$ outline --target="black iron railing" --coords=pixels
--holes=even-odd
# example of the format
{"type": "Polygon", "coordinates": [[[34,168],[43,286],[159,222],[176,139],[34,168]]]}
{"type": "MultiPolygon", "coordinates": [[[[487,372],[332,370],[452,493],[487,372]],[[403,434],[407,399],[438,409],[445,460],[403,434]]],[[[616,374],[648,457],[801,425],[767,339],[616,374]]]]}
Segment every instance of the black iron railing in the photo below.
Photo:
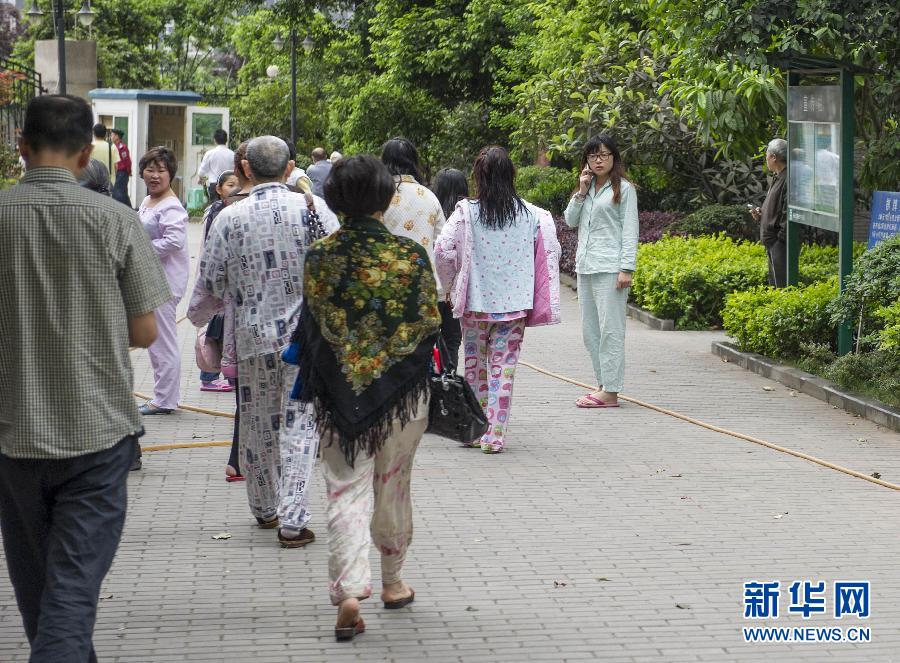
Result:
{"type": "Polygon", "coordinates": [[[26,107],[33,98],[47,92],[42,85],[41,75],[33,69],[7,58],[0,57],[0,142],[13,147],[23,126],[26,107]]]}

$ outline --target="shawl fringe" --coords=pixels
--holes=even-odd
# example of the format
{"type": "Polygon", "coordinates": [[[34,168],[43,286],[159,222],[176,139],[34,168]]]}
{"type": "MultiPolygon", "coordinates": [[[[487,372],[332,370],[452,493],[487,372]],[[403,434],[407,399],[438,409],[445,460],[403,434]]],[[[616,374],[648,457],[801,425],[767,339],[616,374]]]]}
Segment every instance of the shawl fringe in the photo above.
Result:
{"type": "Polygon", "coordinates": [[[395,420],[399,420],[401,427],[407,425],[417,413],[419,404],[429,391],[429,363],[422,357],[429,357],[435,336],[430,336],[405,360],[391,369],[388,373],[404,372],[409,374],[403,381],[390,380],[390,395],[377,406],[363,416],[351,419],[343,414],[348,404],[335,383],[343,378],[324,375],[319,369],[323,362],[327,365],[335,364],[330,346],[320,335],[311,313],[305,306],[297,329],[306,328],[306,340],[300,343],[299,370],[299,400],[314,403],[314,417],[321,439],[331,434],[333,443],[337,443],[349,465],[353,467],[360,452],[370,457],[379,451],[391,434],[395,420]]]}

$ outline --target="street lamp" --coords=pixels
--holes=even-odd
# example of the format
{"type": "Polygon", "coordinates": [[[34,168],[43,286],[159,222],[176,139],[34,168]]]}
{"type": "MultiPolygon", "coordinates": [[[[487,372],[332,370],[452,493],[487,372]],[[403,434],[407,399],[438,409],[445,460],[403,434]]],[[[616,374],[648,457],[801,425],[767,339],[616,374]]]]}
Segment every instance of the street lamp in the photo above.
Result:
{"type": "MultiPolygon", "coordinates": [[[[289,34],[291,65],[291,140],[297,147],[297,35],[296,28],[291,28],[289,34]]],[[[302,43],[303,50],[308,54],[313,50],[315,44],[311,37],[307,34],[302,43]]],[[[279,50],[283,49],[285,43],[279,33],[273,41],[273,45],[279,50]]]]}
{"type": "MultiPolygon", "coordinates": [[[[58,94],[67,94],[66,75],[65,21],[65,0],[52,0],[52,7],[56,29],[58,52],[58,69],[59,73],[58,94]]],[[[90,0],[83,0],[82,8],[76,14],[80,24],[89,29],[97,14],[91,10],[90,0]]],[[[25,13],[31,20],[41,20],[45,14],[39,7],[36,0],[32,0],[31,8],[25,13]]]]}

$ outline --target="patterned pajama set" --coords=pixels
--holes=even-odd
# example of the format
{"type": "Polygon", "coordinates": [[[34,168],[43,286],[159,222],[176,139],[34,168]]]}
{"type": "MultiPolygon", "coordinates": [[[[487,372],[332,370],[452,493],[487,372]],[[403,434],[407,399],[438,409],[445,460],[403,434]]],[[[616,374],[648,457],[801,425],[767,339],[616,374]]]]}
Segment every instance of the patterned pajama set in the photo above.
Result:
{"type": "MultiPolygon", "coordinates": [[[[538,216],[529,208],[522,210],[513,223],[501,229],[491,229],[480,222],[480,207],[474,203],[469,205],[472,220],[469,224],[472,245],[462,325],[466,380],[471,385],[485,412],[489,425],[487,433],[472,445],[487,451],[502,451],[505,446],[505,436],[510,414],[515,372],[524,334],[526,313],[533,305],[535,274],[534,250],[540,224],[538,216]]],[[[446,245],[445,236],[454,231],[457,224],[463,222],[458,211],[451,217],[453,225],[439,240],[446,245]]],[[[451,251],[458,252],[464,248],[456,245],[451,251]]]]}
{"type": "MultiPolygon", "coordinates": [[[[307,492],[319,443],[311,408],[289,398],[298,368],[281,360],[281,351],[286,347],[297,319],[302,301],[304,256],[311,239],[304,196],[290,192],[283,184],[271,183],[257,185],[245,201],[226,207],[217,217],[208,236],[200,262],[200,274],[188,314],[195,324],[201,324],[215,312],[215,301],[230,296],[235,307],[235,331],[240,403],[239,439],[241,471],[245,475],[250,510],[258,520],[270,520],[277,515],[288,536],[303,529],[309,520],[307,492]]],[[[322,224],[329,233],[338,228],[337,219],[323,203],[318,208],[322,224]]]]}
{"type": "Polygon", "coordinates": [[[150,402],[158,408],[177,409],[180,398],[180,381],[181,377],[180,352],[176,322],[176,307],[185,293],[190,269],[190,257],[187,242],[187,228],[188,214],[175,195],[161,200],[155,207],[148,207],[149,197],[145,198],[139,210],[139,216],[162,266],[172,293],[172,298],[155,310],[155,317],[158,331],[157,338],[148,349],[151,364],[154,371],[154,397],[150,402]]]}

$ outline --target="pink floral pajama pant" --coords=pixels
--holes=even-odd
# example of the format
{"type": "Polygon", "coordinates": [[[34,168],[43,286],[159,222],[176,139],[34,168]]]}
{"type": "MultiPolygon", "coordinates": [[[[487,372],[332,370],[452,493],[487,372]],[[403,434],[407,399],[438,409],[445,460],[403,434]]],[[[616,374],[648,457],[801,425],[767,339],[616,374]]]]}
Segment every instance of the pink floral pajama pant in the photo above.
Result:
{"type": "Polygon", "coordinates": [[[473,390],[484,410],[489,423],[488,431],[480,440],[481,449],[501,452],[505,445],[505,434],[511,408],[514,377],[525,328],[525,318],[503,321],[476,320],[463,315],[462,322],[465,359],[465,378],[473,390]]]}
{"type": "Polygon", "coordinates": [[[337,605],[347,598],[366,599],[372,594],[369,554],[370,542],[374,542],[381,555],[382,585],[400,582],[402,568],[413,533],[412,508],[410,488],[412,466],[415,453],[428,422],[428,401],[423,398],[413,419],[401,427],[399,420],[395,420],[392,432],[375,456],[358,455],[352,468],[347,462],[337,442],[329,435],[323,436],[321,447],[322,468],[327,488],[330,594],[332,604],[337,605]]]}

